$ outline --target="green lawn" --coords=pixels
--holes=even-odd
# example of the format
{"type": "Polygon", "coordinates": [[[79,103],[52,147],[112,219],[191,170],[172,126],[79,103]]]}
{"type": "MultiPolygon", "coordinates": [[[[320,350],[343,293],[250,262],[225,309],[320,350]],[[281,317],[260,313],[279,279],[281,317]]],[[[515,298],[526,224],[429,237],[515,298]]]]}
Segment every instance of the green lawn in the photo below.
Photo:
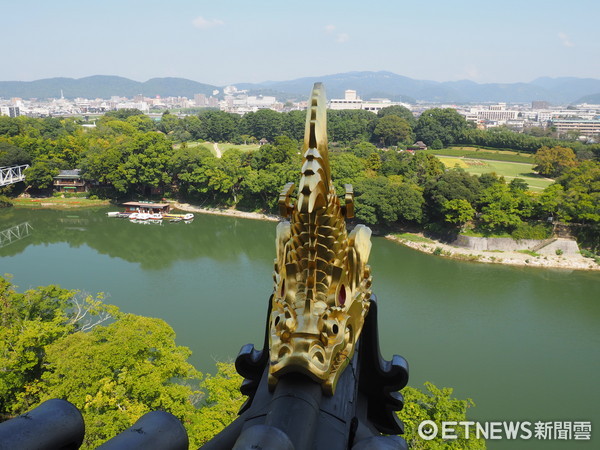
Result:
{"type": "Polygon", "coordinates": [[[517,178],[523,178],[528,184],[531,191],[540,192],[555,181],[541,176],[533,171],[534,164],[476,159],[461,157],[455,157],[445,156],[440,158],[446,167],[451,168],[458,166],[470,173],[478,175],[485,173],[495,172],[497,175],[504,176],[507,181],[517,178]]]}
{"type": "Polygon", "coordinates": [[[477,159],[494,160],[510,162],[533,163],[533,156],[532,154],[503,150],[497,150],[481,149],[474,147],[454,147],[450,148],[435,150],[428,149],[420,152],[442,156],[467,157],[477,159]]]}
{"type": "Polygon", "coordinates": [[[239,145],[228,143],[218,143],[218,146],[222,153],[223,152],[224,152],[231,149],[236,149],[241,151],[244,152],[254,151],[259,149],[261,145],[257,144],[243,144],[239,145]]]}
{"type": "Polygon", "coordinates": [[[400,239],[402,239],[413,242],[426,243],[432,243],[436,242],[432,240],[412,233],[402,233],[400,234],[394,234],[394,236],[400,239]]]}
{"type": "MultiPolygon", "coordinates": [[[[204,147],[209,150],[213,152],[213,144],[209,142],[208,142],[189,141],[185,143],[188,148],[200,147],[204,147]]],[[[181,147],[182,143],[178,143],[173,145],[173,148],[177,149],[181,147]]]]}
{"type": "MultiPolygon", "coordinates": [[[[235,149],[244,152],[254,151],[259,149],[261,145],[257,144],[239,145],[229,143],[217,143],[218,147],[222,155],[226,150],[235,149]]],[[[205,142],[189,141],[185,143],[188,148],[200,147],[204,147],[210,151],[216,156],[217,154],[215,150],[213,142],[205,142]]],[[[173,146],[174,149],[180,148],[182,144],[178,143],[173,146]]]]}

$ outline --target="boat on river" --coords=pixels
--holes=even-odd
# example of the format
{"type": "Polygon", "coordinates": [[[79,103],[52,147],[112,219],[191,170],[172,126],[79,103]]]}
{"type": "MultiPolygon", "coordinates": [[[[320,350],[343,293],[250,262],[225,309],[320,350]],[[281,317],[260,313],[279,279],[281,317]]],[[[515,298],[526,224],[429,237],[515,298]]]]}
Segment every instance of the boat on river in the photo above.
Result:
{"type": "Polygon", "coordinates": [[[163,215],[159,213],[134,212],[129,215],[129,219],[131,220],[144,221],[148,220],[149,221],[159,221],[163,219],[163,215]]]}
{"type": "Polygon", "coordinates": [[[115,211],[106,213],[108,217],[128,218],[133,222],[140,223],[146,221],[161,221],[165,219],[175,222],[183,221],[187,223],[191,222],[194,218],[194,214],[190,213],[180,214],[170,213],[170,204],[166,203],[138,202],[127,202],[122,205],[125,207],[125,211],[121,212],[115,211]]]}
{"type": "Polygon", "coordinates": [[[182,214],[168,213],[162,216],[166,219],[181,219],[185,221],[190,221],[194,219],[194,214],[190,213],[182,214]]]}

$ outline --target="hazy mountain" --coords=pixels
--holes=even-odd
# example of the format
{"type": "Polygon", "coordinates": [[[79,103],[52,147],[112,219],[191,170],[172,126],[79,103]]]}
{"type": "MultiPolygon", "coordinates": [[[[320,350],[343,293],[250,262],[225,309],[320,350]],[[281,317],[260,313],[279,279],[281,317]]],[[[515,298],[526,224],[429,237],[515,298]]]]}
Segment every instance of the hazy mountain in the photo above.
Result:
{"type": "MultiPolygon", "coordinates": [[[[590,79],[566,77],[560,78],[539,78],[529,83],[497,83],[481,84],[467,80],[444,82],[417,80],[385,71],[375,72],[352,72],[282,81],[267,81],[260,83],[235,83],[237,89],[247,89],[252,95],[272,95],[281,100],[306,100],[314,82],[320,81],[325,84],[328,98],[342,98],[346,89],[354,89],[362,99],[382,98],[413,103],[417,100],[442,103],[501,102],[530,102],[534,100],[542,100],[557,104],[577,103],[584,99],[590,103],[599,103],[594,99],[600,92],[600,79],[590,79]]],[[[114,95],[130,98],[138,94],[149,96],[184,96],[190,98],[199,93],[211,95],[214,90],[223,88],[182,78],[154,78],[143,83],[116,76],[93,76],[79,79],[65,78],[55,78],[26,82],[5,81],[0,83],[0,97],[43,98],[61,97],[61,88],[66,98],[109,98],[114,95]]]]}
{"type": "Polygon", "coordinates": [[[255,84],[239,84],[245,89],[270,89],[303,98],[307,96],[313,83],[317,81],[325,82],[328,98],[342,98],[345,89],[354,89],[362,99],[378,97],[414,99],[433,102],[456,103],[485,102],[530,102],[534,100],[543,100],[553,103],[572,103],[583,96],[600,92],[600,80],[572,78],[541,78],[529,83],[495,83],[481,84],[466,80],[447,82],[439,82],[413,79],[389,72],[353,72],[315,77],[309,77],[286,81],[272,81],[255,84]]]}
{"type": "Polygon", "coordinates": [[[112,96],[133,97],[139,94],[151,97],[158,95],[163,96],[184,96],[190,98],[199,93],[209,95],[218,87],[180,78],[154,78],[142,83],[118,76],[111,76],[98,75],[78,79],[66,78],[54,78],[38,80],[29,82],[9,81],[0,82],[0,97],[7,98],[15,97],[28,98],[60,98],[62,89],[64,97],[72,99],[77,97],[90,98],[108,98],[112,96]]]}
{"type": "Polygon", "coordinates": [[[586,103],[596,105],[600,105],[600,93],[596,93],[598,94],[593,94],[582,97],[575,102],[572,103],[577,104],[586,103]]]}

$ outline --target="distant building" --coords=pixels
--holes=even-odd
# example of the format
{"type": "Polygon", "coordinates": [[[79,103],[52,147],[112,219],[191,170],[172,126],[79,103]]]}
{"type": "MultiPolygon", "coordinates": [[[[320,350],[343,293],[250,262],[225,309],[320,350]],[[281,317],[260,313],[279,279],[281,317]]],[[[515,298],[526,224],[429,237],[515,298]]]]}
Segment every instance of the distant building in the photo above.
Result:
{"type": "Polygon", "coordinates": [[[427,150],[428,147],[427,146],[423,141],[417,141],[412,145],[408,147],[408,150],[427,150]]]}
{"type": "Polygon", "coordinates": [[[0,115],[2,115],[12,117],[16,117],[20,115],[20,108],[17,106],[1,106],[0,109],[0,115]]]}
{"type": "Polygon", "coordinates": [[[331,99],[329,103],[329,108],[333,110],[342,110],[355,109],[357,110],[362,108],[363,101],[357,95],[356,90],[346,90],[345,93],[344,99],[331,99]]]}
{"type": "Polygon", "coordinates": [[[61,170],[60,172],[54,179],[53,185],[56,192],[72,193],[79,192],[87,192],[88,188],[87,183],[81,177],[79,168],[72,170],[61,170]]]}
{"type": "Polygon", "coordinates": [[[329,103],[329,109],[334,110],[367,110],[375,113],[384,108],[395,105],[402,105],[406,107],[410,105],[394,102],[385,98],[379,98],[368,100],[362,100],[357,94],[356,90],[346,90],[343,99],[331,99],[329,103]]]}
{"type": "Polygon", "coordinates": [[[207,104],[207,100],[205,95],[203,94],[195,94],[194,97],[194,105],[198,107],[205,107],[207,104]]]}
{"type": "Polygon", "coordinates": [[[577,130],[580,134],[585,136],[596,135],[600,135],[600,120],[587,120],[565,119],[552,119],[552,125],[556,127],[556,129],[559,133],[564,132],[573,131],[577,130]]]}
{"type": "Polygon", "coordinates": [[[149,111],[149,106],[147,102],[143,101],[141,102],[122,102],[115,105],[115,109],[117,110],[124,109],[138,109],[138,110],[143,112],[144,113],[148,113],[149,111]]]}

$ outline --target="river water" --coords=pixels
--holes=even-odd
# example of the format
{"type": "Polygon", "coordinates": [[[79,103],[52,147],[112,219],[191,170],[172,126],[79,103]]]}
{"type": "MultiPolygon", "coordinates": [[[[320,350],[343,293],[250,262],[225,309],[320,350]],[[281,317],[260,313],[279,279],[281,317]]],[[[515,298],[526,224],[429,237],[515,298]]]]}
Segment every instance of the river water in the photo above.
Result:
{"type": "MultiPolygon", "coordinates": [[[[381,238],[374,238],[370,262],[379,306],[380,338],[383,356],[389,360],[394,353],[404,356],[410,364],[410,384],[418,387],[428,380],[439,386],[453,386],[456,397],[473,399],[477,405],[469,414],[474,420],[592,421],[593,426],[599,424],[600,389],[597,384],[600,372],[600,280],[599,273],[493,265],[455,261],[423,254],[381,238]]],[[[214,361],[234,359],[242,345],[251,342],[262,346],[268,297],[272,288],[275,223],[199,214],[192,223],[134,224],[122,219],[106,218],[106,209],[56,211],[7,208],[0,211],[0,274],[11,273],[20,291],[41,285],[54,284],[91,293],[106,292],[108,301],[128,312],[165,319],[175,330],[178,344],[192,348],[192,361],[200,371],[214,372],[214,361]]],[[[543,442],[531,440],[519,442],[488,442],[488,448],[572,448],[575,442],[543,442]]],[[[577,447],[594,448],[594,441],[577,447]]]]}

